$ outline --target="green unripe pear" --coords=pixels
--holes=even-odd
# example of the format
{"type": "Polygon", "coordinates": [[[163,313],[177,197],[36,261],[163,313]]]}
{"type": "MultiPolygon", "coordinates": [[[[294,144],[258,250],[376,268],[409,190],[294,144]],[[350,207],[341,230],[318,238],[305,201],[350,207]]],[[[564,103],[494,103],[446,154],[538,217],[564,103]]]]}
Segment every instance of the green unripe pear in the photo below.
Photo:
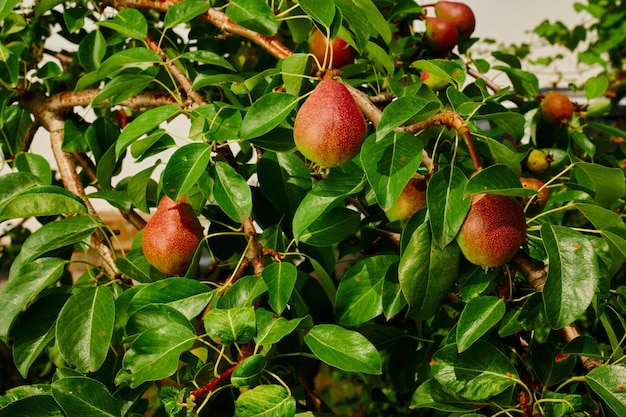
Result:
{"type": "Polygon", "coordinates": [[[183,196],[177,203],[167,196],[163,196],[158,204],[157,209],[144,228],[142,238],[142,249],[145,257],[155,268],[167,275],[184,275],[191,264],[194,255],[203,237],[203,229],[187,197],[183,196]]]}
{"type": "Polygon", "coordinates": [[[318,29],[314,28],[311,32],[308,39],[308,51],[315,56],[321,65],[325,66],[325,68],[340,68],[353,62],[354,58],[354,49],[343,39],[337,36],[329,42],[328,38],[318,29]]]}
{"type": "Polygon", "coordinates": [[[351,94],[341,82],[331,79],[324,79],[316,87],[300,108],[295,118],[293,131],[295,145],[304,156],[313,162],[323,167],[332,168],[350,160],[359,152],[367,131],[365,119],[351,94]]]}
{"type": "Polygon", "coordinates": [[[452,1],[438,1],[434,6],[436,16],[451,22],[456,26],[458,33],[459,40],[469,40],[475,29],[475,16],[471,8],[464,3],[452,1]]]}
{"type": "Polygon", "coordinates": [[[472,197],[469,211],[457,236],[457,241],[462,252],[467,260],[486,269],[503,265],[512,258],[526,239],[526,226],[525,215],[520,204],[516,199],[507,196],[491,194],[477,194],[472,197]]]}
{"type": "Polygon", "coordinates": [[[418,211],[426,206],[426,180],[415,178],[411,178],[404,188],[398,198],[390,208],[386,211],[386,215],[390,222],[398,221],[399,220],[404,222],[408,220],[418,211]]]}
{"type": "Polygon", "coordinates": [[[532,149],[529,153],[525,161],[525,165],[529,172],[533,174],[541,174],[545,172],[550,166],[553,159],[552,155],[544,153],[544,152],[538,149],[532,149]]]}

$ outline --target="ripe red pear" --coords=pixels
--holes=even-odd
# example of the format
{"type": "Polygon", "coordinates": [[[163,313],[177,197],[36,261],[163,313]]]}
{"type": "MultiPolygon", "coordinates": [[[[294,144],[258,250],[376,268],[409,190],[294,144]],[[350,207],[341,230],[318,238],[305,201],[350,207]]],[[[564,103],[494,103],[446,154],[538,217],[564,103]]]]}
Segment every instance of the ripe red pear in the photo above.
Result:
{"type": "Polygon", "coordinates": [[[142,239],[142,248],[145,258],[158,270],[168,275],[184,275],[191,263],[194,255],[203,237],[203,229],[187,197],[183,196],[177,203],[168,196],[162,196],[156,211],[144,228],[142,239]]]}
{"type": "Polygon", "coordinates": [[[365,119],[349,91],[341,82],[331,79],[323,79],[316,87],[300,108],[295,119],[293,132],[295,145],[304,156],[313,162],[321,166],[330,168],[338,166],[351,159],[359,152],[367,131],[365,119]]]}
{"type": "Polygon", "coordinates": [[[424,20],[426,29],[425,33],[425,37],[428,44],[433,51],[440,54],[448,54],[456,45],[458,41],[458,31],[455,25],[451,22],[445,19],[437,17],[426,17],[424,20]]]}
{"type": "Polygon", "coordinates": [[[386,215],[390,222],[401,220],[403,222],[408,220],[418,211],[426,206],[426,181],[423,179],[411,178],[404,188],[396,201],[386,212],[386,215]]]}
{"type": "Polygon", "coordinates": [[[452,1],[439,1],[434,5],[435,15],[438,17],[449,21],[455,25],[457,29],[459,40],[468,40],[474,31],[476,22],[474,13],[469,6],[464,3],[452,1]]]}
{"type": "Polygon", "coordinates": [[[308,49],[310,53],[314,55],[322,66],[325,66],[326,69],[331,68],[340,68],[353,62],[354,58],[354,49],[343,39],[337,36],[330,41],[330,47],[328,47],[329,41],[327,37],[318,29],[315,27],[311,32],[308,39],[308,49]]]}
{"type": "Polygon", "coordinates": [[[511,197],[492,194],[478,194],[473,196],[468,213],[457,237],[457,241],[464,256],[471,262],[484,268],[497,267],[507,263],[515,254],[526,239],[526,226],[525,215],[519,202],[511,197]]]}
{"type": "Polygon", "coordinates": [[[570,99],[563,93],[556,91],[548,91],[545,95],[540,105],[540,111],[544,120],[552,125],[559,126],[567,124],[574,112],[574,106],[570,99]]]}

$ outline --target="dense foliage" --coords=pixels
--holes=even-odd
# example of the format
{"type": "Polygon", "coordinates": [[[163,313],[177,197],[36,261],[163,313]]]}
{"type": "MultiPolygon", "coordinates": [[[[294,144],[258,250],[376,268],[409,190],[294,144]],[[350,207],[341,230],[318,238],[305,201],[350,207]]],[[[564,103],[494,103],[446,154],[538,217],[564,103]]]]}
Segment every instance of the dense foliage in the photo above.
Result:
{"type": "Polygon", "coordinates": [[[0,6],[0,145],[7,168],[0,178],[0,220],[5,231],[0,266],[8,277],[0,291],[0,416],[151,416],[494,415],[626,415],[626,321],[626,227],[623,221],[626,157],[618,105],[624,90],[621,74],[625,8],[620,1],[593,1],[575,6],[590,13],[592,24],[571,29],[547,21],[535,30],[547,41],[576,49],[587,33],[596,35],[580,61],[602,64],[602,72],[564,91],[574,105],[555,121],[545,116],[544,91],[535,74],[526,70],[523,47],[482,57],[472,55],[478,38],[456,37],[453,52],[437,50],[420,22],[432,6],[408,0],[205,0],[44,0],[36,1],[4,0],[0,6]],[[344,83],[367,121],[367,137],[355,158],[330,169],[311,163],[294,147],[293,126],[298,110],[322,76],[344,83]],[[484,268],[468,261],[456,241],[475,194],[509,196],[521,202],[526,216],[525,242],[503,266],[484,268]],[[190,203],[203,225],[204,237],[183,277],[165,275],[148,262],[142,251],[142,230],[163,195],[190,203]],[[349,64],[333,70],[309,53],[307,42],[313,26],[331,38],[342,37],[354,51],[349,64]],[[408,182],[423,181],[426,206],[405,218],[388,218],[408,182]],[[138,231],[131,247],[126,249],[99,213],[113,209],[138,231]],[[484,74],[503,73],[511,85],[499,87],[484,74]],[[48,151],[32,145],[36,132],[44,130],[48,151]],[[79,263],[85,273],[71,273],[79,263]]]}

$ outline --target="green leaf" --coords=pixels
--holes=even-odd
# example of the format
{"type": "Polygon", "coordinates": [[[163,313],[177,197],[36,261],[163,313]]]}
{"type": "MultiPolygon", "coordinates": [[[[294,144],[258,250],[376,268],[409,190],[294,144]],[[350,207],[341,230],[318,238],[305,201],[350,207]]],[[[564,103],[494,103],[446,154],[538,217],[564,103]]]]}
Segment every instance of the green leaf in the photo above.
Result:
{"type": "Polygon", "coordinates": [[[27,172],[32,174],[39,178],[42,183],[48,185],[52,184],[52,173],[50,165],[47,159],[40,155],[28,152],[30,153],[21,153],[17,155],[14,160],[14,166],[21,172],[27,172]]]}
{"type": "Polygon", "coordinates": [[[136,95],[146,89],[151,82],[154,81],[155,77],[148,74],[122,74],[116,76],[106,83],[98,95],[93,99],[92,103],[95,105],[116,105],[136,95]],[[110,103],[103,103],[106,99],[110,103]]]}
{"type": "Polygon", "coordinates": [[[379,33],[385,43],[388,44],[392,41],[392,34],[391,29],[388,23],[378,7],[371,0],[353,0],[353,2],[357,7],[365,12],[367,19],[371,24],[372,28],[379,33]]]}
{"type": "Polygon", "coordinates": [[[156,128],[162,123],[179,114],[181,110],[177,105],[164,105],[148,110],[140,115],[125,127],[115,144],[115,152],[116,158],[120,158],[125,149],[141,136],[156,128]]]}
{"type": "Polygon", "coordinates": [[[296,411],[296,401],[289,393],[285,387],[277,385],[260,385],[252,389],[244,391],[235,401],[235,408],[234,417],[283,417],[294,416],[296,411]]]}
{"type": "Polygon", "coordinates": [[[615,201],[623,196],[626,191],[624,173],[622,169],[618,168],[612,168],[592,163],[578,162],[573,172],[573,176],[577,184],[581,187],[593,197],[595,203],[603,207],[609,208],[615,201]]]}
{"type": "MultiPolygon", "coordinates": [[[[117,52],[106,59],[97,70],[94,81],[98,81],[107,78],[112,78],[122,71],[129,69],[137,69],[141,71],[147,70],[155,66],[155,64],[162,63],[162,59],[154,52],[144,47],[134,47],[117,52]]],[[[143,76],[151,75],[146,72],[143,76]]],[[[138,76],[143,74],[134,74],[138,76]]],[[[134,10],[132,9],[124,9],[127,10],[134,10]]]]}
{"type": "Polygon", "coordinates": [[[586,375],[585,379],[587,383],[595,393],[599,395],[609,408],[617,415],[626,415],[626,392],[624,385],[626,378],[626,368],[621,365],[603,365],[592,370],[586,375]]]}
{"type": "Polygon", "coordinates": [[[585,81],[584,89],[585,97],[589,100],[603,95],[609,86],[609,80],[603,75],[598,75],[590,78],[585,81]]]}
{"type": "Polygon", "coordinates": [[[461,412],[463,416],[473,416],[473,414],[467,414],[468,410],[475,410],[482,407],[474,401],[466,400],[452,392],[445,390],[436,380],[430,379],[420,385],[413,394],[411,400],[410,409],[417,409],[426,408],[449,412],[447,413],[461,412]]]}
{"type": "Polygon", "coordinates": [[[163,279],[153,283],[142,285],[133,296],[128,306],[129,313],[134,312],[147,305],[152,304],[164,304],[177,310],[190,320],[202,312],[208,304],[214,294],[210,288],[200,282],[180,277],[170,277],[172,278],[163,279]]]}
{"type": "Polygon", "coordinates": [[[0,176],[0,207],[4,206],[9,201],[23,192],[30,189],[43,185],[38,177],[29,172],[14,172],[0,176]]]}
{"type": "Polygon", "coordinates": [[[183,146],[176,150],[170,157],[163,171],[161,179],[163,191],[173,200],[176,201],[185,194],[196,184],[211,162],[211,147],[204,143],[191,143],[183,146]]]}
{"type": "Polygon", "coordinates": [[[268,132],[280,124],[296,106],[299,100],[298,98],[292,95],[285,93],[270,92],[264,95],[253,103],[247,112],[243,119],[241,129],[241,139],[245,140],[258,137],[268,132]]]}
{"type": "Polygon", "coordinates": [[[574,207],[590,221],[597,230],[603,231],[608,228],[613,227],[624,229],[625,226],[621,216],[612,210],[598,206],[599,205],[585,203],[575,202],[574,207]]]}
{"type": "Polygon", "coordinates": [[[124,314],[131,314],[125,324],[125,332],[128,337],[125,341],[134,340],[138,336],[146,331],[164,326],[176,324],[193,330],[193,326],[187,317],[182,313],[171,306],[166,304],[148,304],[143,307],[131,313],[132,309],[129,305],[127,310],[124,314]]]}
{"type": "Polygon", "coordinates": [[[234,387],[239,388],[250,387],[258,385],[265,370],[268,360],[265,356],[259,354],[255,354],[246,358],[241,362],[237,366],[231,375],[231,383],[234,387]]]}
{"type": "Polygon", "coordinates": [[[142,13],[138,10],[133,8],[128,8],[120,10],[113,19],[105,20],[98,22],[99,25],[112,29],[120,34],[120,35],[141,41],[144,41],[147,35],[148,29],[148,25],[146,20],[142,13]]]}
{"type": "Polygon", "coordinates": [[[243,223],[247,217],[251,216],[252,208],[252,194],[249,186],[243,177],[224,161],[217,161],[215,164],[213,192],[215,200],[222,210],[234,221],[243,223]]]}
{"type": "Polygon", "coordinates": [[[358,262],[345,272],[336,293],[335,316],[338,323],[347,326],[356,326],[364,323],[380,315],[383,311],[383,297],[385,277],[391,266],[397,264],[398,258],[394,255],[379,255],[366,258],[358,262]]]}
{"type": "Polygon", "coordinates": [[[298,206],[312,186],[312,182],[310,174],[305,162],[294,153],[278,153],[269,151],[263,153],[262,157],[257,164],[257,171],[261,189],[263,193],[278,210],[286,216],[293,217],[298,206]]]}
{"type": "Polygon", "coordinates": [[[313,19],[327,28],[330,28],[335,17],[336,7],[332,1],[326,1],[322,2],[314,0],[299,0],[299,4],[303,11],[313,19]]]}
{"type": "Polygon", "coordinates": [[[55,330],[55,323],[59,313],[70,295],[64,294],[51,294],[38,299],[31,305],[27,309],[21,316],[18,323],[14,330],[13,353],[14,362],[18,370],[24,379],[28,377],[29,369],[42,352],[54,338],[55,330]]]}
{"type": "Polygon", "coordinates": [[[94,417],[121,417],[122,413],[121,408],[121,403],[110,394],[105,385],[98,381],[87,377],[80,376],[58,379],[52,383],[52,395],[67,415],[76,415],[94,417]]]}
{"type": "Polygon", "coordinates": [[[455,166],[448,166],[434,173],[429,182],[426,195],[432,233],[434,241],[442,248],[449,244],[456,236],[461,227],[470,206],[470,199],[465,197],[465,190],[468,180],[461,170],[455,166]]]}
{"type": "Polygon", "coordinates": [[[525,119],[523,114],[508,111],[506,112],[502,112],[479,115],[475,119],[482,120],[488,120],[493,122],[514,139],[521,140],[524,135],[525,119]]]}
{"type": "Polygon", "coordinates": [[[483,169],[479,171],[469,179],[465,187],[465,198],[475,194],[483,194],[483,193],[504,195],[514,197],[521,197],[534,195],[537,191],[529,189],[523,189],[518,175],[506,165],[496,164],[483,169]]]}
{"type": "Polygon", "coordinates": [[[80,42],[80,43],[77,55],[80,63],[86,71],[90,72],[96,70],[100,65],[106,53],[106,39],[100,30],[95,30],[88,33],[80,42]]]}
{"type": "Polygon", "coordinates": [[[0,293],[0,338],[7,344],[9,333],[16,318],[21,313],[22,309],[35,299],[40,292],[57,282],[63,274],[66,263],[64,260],[56,258],[44,258],[36,260],[24,262],[19,269],[12,271],[7,282],[3,287],[0,293]]]}
{"type": "Polygon", "coordinates": [[[315,356],[327,364],[342,370],[352,372],[362,372],[368,374],[378,375],[382,373],[382,365],[380,355],[374,346],[360,333],[332,324],[322,324],[314,327],[304,336],[304,340],[315,356]]]}
{"type": "Polygon", "coordinates": [[[600,277],[600,271],[593,245],[583,234],[568,227],[548,224],[544,224],[541,228],[541,236],[548,255],[548,273],[545,285],[543,289],[543,298],[548,321],[553,328],[559,329],[573,322],[583,314],[593,299],[600,277]],[[580,270],[581,264],[586,267],[583,275],[580,270]]]}
{"type": "Polygon", "coordinates": [[[373,135],[367,138],[363,145],[361,152],[361,163],[367,175],[368,180],[374,191],[379,205],[385,210],[389,209],[395,202],[410,179],[421,164],[423,143],[421,139],[405,133],[392,133],[376,141],[373,135]]]}
{"type": "Polygon", "coordinates": [[[5,0],[0,7],[0,20],[4,20],[13,10],[20,2],[20,0],[5,0]]]}
{"type": "Polygon", "coordinates": [[[269,295],[268,300],[269,304],[277,315],[281,315],[290,299],[292,293],[296,282],[298,271],[294,264],[286,262],[277,262],[266,266],[262,273],[262,277],[267,286],[269,295]]]}
{"type": "Polygon", "coordinates": [[[359,226],[361,219],[360,213],[354,210],[343,207],[334,207],[328,212],[323,214],[312,222],[307,229],[302,232],[300,236],[300,241],[312,246],[323,247],[330,246],[343,240],[350,236],[359,226]]]}
{"type": "Polygon", "coordinates": [[[226,8],[226,13],[229,18],[242,26],[264,35],[271,36],[275,35],[278,29],[278,22],[273,11],[264,0],[231,0],[226,8]]]}
{"type": "MultiPolygon", "coordinates": [[[[376,142],[380,141],[394,131],[394,129],[408,121],[414,123],[418,121],[415,117],[430,103],[425,99],[420,97],[410,96],[400,97],[388,104],[383,111],[381,118],[376,130],[376,142]]],[[[403,137],[403,140],[410,142],[416,140],[412,135],[406,134],[407,137],[403,137]]]]}
{"type": "Polygon", "coordinates": [[[436,352],[433,356],[431,363],[431,375],[445,388],[469,400],[485,400],[501,393],[515,384],[519,378],[516,369],[511,363],[508,357],[492,345],[483,341],[477,341],[466,350],[459,354],[457,344],[447,345],[436,352]]]}
{"type": "Polygon", "coordinates": [[[75,194],[70,192],[59,186],[43,186],[30,189],[12,198],[0,207],[0,221],[17,218],[24,218],[34,216],[48,216],[78,214],[86,215],[88,212],[84,202],[75,194]]]}
{"type": "Polygon", "coordinates": [[[187,22],[198,16],[208,11],[210,7],[210,3],[203,1],[199,1],[187,0],[187,1],[175,4],[168,8],[163,22],[165,29],[170,29],[187,22]]]}
{"type": "Polygon", "coordinates": [[[244,343],[251,340],[255,336],[256,330],[256,319],[253,307],[236,307],[238,308],[220,309],[211,309],[206,315],[204,321],[204,326],[207,333],[215,342],[224,345],[228,345],[234,343],[244,343]]]}
{"type": "Polygon", "coordinates": [[[291,333],[305,322],[307,328],[312,326],[312,321],[310,316],[302,317],[289,320],[283,317],[277,317],[271,312],[262,308],[255,310],[257,326],[257,334],[254,339],[257,345],[268,347],[278,342],[291,333]]]}
{"type": "Polygon", "coordinates": [[[482,336],[490,330],[501,320],[505,313],[506,308],[504,302],[499,298],[492,296],[480,296],[470,300],[464,308],[457,323],[456,338],[457,346],[460,353],[466,350],[482,336]]]}
{"type": "Polygon", "coordinates": [[[432,59],[430,60],[418,60],[411,63],[411,67],[422,71],[426,71],[437,77],[441,78],[449,83],[454,85],[459,89],[465,81],[465,72],[462,66],[458,62],[450,60],[432,59]]]}
{"type": "Polygon", "coordinates": [[[114,299],[110,288],[106,286],[99,286],[77,290],[68,300],[60,312],[56,325],[56,338],[60,353],[68,364],[74,365],[79,372],[85,373],[97,371],[106,359],[112,335],[115,313],[114,299]]]}
{"type": "Polygon", "coordinates": [[[201,63],[221,67],[235,72],[235,69],[229,61],[223,57],[214,52],[206,50],[196,50],[194,51],[189,51],[182,54],[182,58],[201,63]]]}
{"type": "Polygon", "coordinates": [[[173,322],[156,328],[149,329],[140,334],[132,343],[129,349],[125,354],[122,363],[123,368],[117,374],[115,380],[116,384],[128,383],[131,388],[136,388],[146,381],[160,380],[174,374],[178,366],[180,354],[188,350],[193,346],[195,334],[190,326],[173,322]]]}
{"type": "Polygon", "coordinates": [[[66,417],[66,415],[60,408],[51,395],[35,395],[12,402],[5,407],[0,408],[0,417],[66,417]]]}
{"type": "Polygon", "coordinates": [[[300,95],[301,90],[304,79],[303,75],[307,74],[310,66],[310,55],[303,53],[293,53],[285,58],[282,63],[282,67],[281,68],[283,72],[282,77],[284,81],[286,93],[290,94],[296,97],[300,95]]]}
{"type": "Polygon", "coordinates": [[[249,275],[238,279],[218,300],[217,307],[221,309],[226,309],[240,307],[252,307],[259,297],[268,291],[268,286],[262,278],[254,275],[249,275]]]}

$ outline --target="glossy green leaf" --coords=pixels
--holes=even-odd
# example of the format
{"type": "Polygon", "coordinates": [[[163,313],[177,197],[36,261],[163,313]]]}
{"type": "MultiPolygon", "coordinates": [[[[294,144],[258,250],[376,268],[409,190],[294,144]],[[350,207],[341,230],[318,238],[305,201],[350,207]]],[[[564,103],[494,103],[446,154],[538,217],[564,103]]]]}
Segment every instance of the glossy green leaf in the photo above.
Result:
{"type": "Polygon", "coordinates": [[[242,26],[264,35],[271,36],[275,35],[278,29],[278,22],[274,12],[264,0],[231,0],[226,8],[226,13],[229,18],[242,26]]]}
{"type": "Polygon", "coordinates": [[[595,203],[603,207],[608,207],[618,199],[622,197],[626,191],[624,173],[622,169],[616,168],[612,168],[596,164],[580,162],[576,164],[576,167],[573,172],[573,176],[577,184],[581,187],[593,197],[595,203]]]}
{"type": "Polygon", "coordinates": [[[440,60],[437,59],[433,60],[419,60],[415,61],[410,65],[415,69],[428,72],[436,76],[441,78],[451,84],[461,87],[465,80],[465,72],[462,66],[458,62],[450,60],[440,60]]]}
{"type": "Polygon", "coordinates": [[[177,3],[168,8],[163,22],[165,29],[170,29],[187,22],[199,15],[207,12],[211,4],[204,1],[188,1],[177,3]]]}
{"type": "Polygon", "coordinates": [[[599,395],[608,407],[617,415],[626,415],[626,390],[623,388],[626,380],[626,368],[621,365],[603,365],[592,370],[586,375],[585,379],[587,383],[595,393],[599,395]]]}
{"type": "Polygon", "coordinates": [[[470,199],[465,197],[465,188],[468,181],[466,177],[460,169],[456,167],[446,167],[434,173],[429,182],[427,189],[427,205],[429,209],[429,213],[430,223],[434,241],[442,248],[449,244],[456,236],[462,224],[469,209],[470,203],[470,199]]]}
{"type": "Polygon", "coordinates": [[[294,264],[286,262],[277,262],[265,266],[261,276],[267,285],[268,291],[268,302],[276,314],[281,315],[286,306],[289,301],[295,285],[298,272],[294,264]]]}
{"type": "Polygon", "coordinates": [[[268,361],[267,357],[259,354],[256,354],[244,359],[235,369],[231,375],[231,383],[235,388],[252,387],[258,385],[264,372],[268,361]]]}
{"type": "Polygon", "coordinates": [[[305,13],[311,17],[316,21],[321,24],[325,27],[330,28],[333,22],[335,15],[336,11],[336,7],[332,1],[324,2],[313,0],[300,0],[299,3],[300,6],[305,13]]]}
{"type": "Polygon", "coordinates": [[[262,295],[268,291],[268,287],[263,278],[253,275],[249,275],[238,279],[218,300],[217,307],[221,309],[226,309],[240,307],[248,307],[253,306],[257,299],[262,295]]]}
{"type": "Polygon", "coordinates": [[[48,216],[78,214],[86,215],[88,213],[84,202],[75,194],[70,192],[59,186],[40,186],[26,191],[12,198],[0,207],[0,221],[17,218],[22,218],[34,216],[48,216]]]}
{"type": "Polygon", "coordinates": [[[189,137],[194,140],[203,141],[238,140],[242,121],[241,110],[224,104],[213,103],[197,107],[193,112],[191,116],[192,122],[189,133],[189,137]]]}
{"type": "Polygon", "coordinates": [[[145,257],[140,249],[135,249],[127,253],[125,257],[116,258],[116,266],[121,273],[140,283],[149,283],[164,279],[166,275],[159,271],[151,265],[145,257]]]}
{"type": "MultiPolygon", "coordinates": [[[[163,62],[159,55],[145,47],[135,47],[133,48],[125,49],[115,53],[108,57],[97,70],[95,77],[98,80],[115,77],[119,72],[130,69],[134,69],[143,71],[152,68],[157,64],[163,62]]],[[[146,76],[151,74],[144,73],[143,75],[146,76]]]]}
{"type": "Polygon", "coordinates": [[[171,277],[153,283],[142,285],[133,296],[129,304],[128,309],[131,313],[149,304],[165,304],[179,311],[189,319],[193,318],[202,312],[213,296],[214,294],[211,288],[197,281],[179,277],[171,277]]]}
{"type": "Polygon", "coordinates": [[[330,211],[324,214],[313,221],[306,230],[303,231],[300,236],[300,241],[313,246],[321,247],[330,246],[347,238],[357,229],[360,223],[361,217],[360,213],[354,210],[343,207],[333,207],[330,211]]]}
{"type": "Polygon", "coordinates": [[[252,389],[245,391],[239,396],[235,402],[235,408],[234,417],[271,417],[294,416],[296,409],[296,401],[289,393],[285,387],[278,385],[260,385],[252,389]]]}
{"type": "Polygon", "coordinates": [[[482,341],[477,341],[462,353],[458,353],[458,348],[456,344],[451,344],[442,348],[435,353],[431,362],[431,372],[433,377],[447,389],[469,400],[485,400],[501,393],[508,388],[516,384],[518,377],[516,370],[506,355],[489,343],[482,341]]]}
{"type": "Polygon", "coordinates": [[[303,160],[293,153],[279,153],[268,151],[263,154],[257,165],[258,176],[261,188],[264,194],[277,209],[287,216],[292,217],[298,206],[312,186],[311,176],[303,160]]]}
{"type": "Polygon", "coordinates": [[[252,213],[252,196],[250,188],[245,179],[230,166],[226,162],[218,161],[215,164],[213,192],[213,196],[220,207],[231,219],[237,222],[243,222],[252,213]]]}
{"type": "Polygon", "coordinates": [[[80,63],[88,72],[96,70],[99,66],[106,53],[106,39],[99,29],[90,32],[81,40],[78,51],[78,58],[80,63]]]}
{"type": "MultiPolygon", "coordinates": [[[[430,102],[420,97],[407,96],[398,98],[385,107],[376,130],[376,142],[380,141],[393,132],[395,128],[402,125],[407,122],[414,123],[417,121],[417,116],[430,102]]],[[[406,134],[401,139],[408,142],[415,141],[413,135],[406,134]]]]}
{"type": "Polygon", "coordinates": [[[13,10],[20,2],[20,0],[5,0],[0,7],[0,20],[4,20],[13,10]]]}
{"type": "Polygon", "coordinates": [[[466,305],[461,313],[459,320],[457,324],[456,337],[457,346],[460,353],[466,350],[483,335],[496,326],[497,323],[501,320],[505,313],[505,303],[500,299],[493,296],[480,296],[470,300],[466,305]]]}
{"type": "Polygon", "coordinates": [[[397,264],[398,258],[394,255],[379,255],[365,258],[354,265],[344,274],[336,293],[335,316],[338,323],[347,326],[355,326],[365,323],[381,314],[383,310],[383,298],[385,277],[391,266],[397,264]]]}
{"type": "Polygon", "coordinates": [[[115,144],[115,154],[116,158],[120,158],[125,149],[141,136],[156,128],[162,123],[175,116],[180,113],[180,108],[175,105],[164,105],[148,110],[129,123],[120,135],[115,144]]]}
{"type": "Polygon", "coordinates": [[[23,192],[43,185],[38,177],[29,172],[15,172],[0,176],[0,208],[19,195],[23,192]]]}
{"type": "Polygon", "coordinates": [[[253,307],[236,307],[238,308],[220,309],[212,309],[205,315],[204,322],[204,326],[207,333],[215,342],[224,345],[228,345],[234,343],[244,343],[251,340],[255,336],[256,330],[256,319],[253,307]]]}
{"type": "Polygon", "coordinates": [[[127,8],[119,11],[112,19],[100,21],[98,24],[101,26],[107,27],[117,32],[121,35],[141,41],[145,40],[148,30],[148,24],[143,14],[139,10],[132,8],[127,8]]]}
{"type": "Polygon", "coordinates": [[[110,288],[106,286],[99,286],[77,290],[66,302],[59,315],[56,325],[56,338],[59,350],[67,363],[75,366],[78,371],[84,373],[97,371],[106,359],[112,335],[115,313],[114,299],[110,288]]]}
{"type": "Polygon", "coordinates": [[[293,219],[293,232],[295,240],[299,240],[301,236],[317,219],[337,205],[343,202],[346,197],[360,190],[364,185],[365,179],[362,173],[353,172],[345,173],[333,172],[325,179],[316,183],[312,190],[309,191],[299,205],[293,219]]]}
{"type": "Polygon", "coordinates": [[[361,153],[361,163],[367,175],[368,180],[374,191],[379,205],[385,210],[389,209],[397,199],[400,194],[421,163],[423,143],[421,138],[405,133],[392,133],[376,141],[373,135],[367,138],[363,145],[361,153]]]}
{"type": "Polygon", "coordinates": [[[514,91],[518,94],[520,94],[530,99],[536,97],[539,92],[539,82],[538,77],[534,74],[517,68],[513,68],[504,66],[497,65],[492,67],[492,69],[502,71],[507,75],[513,86],[514,91]]]}
{"type": "Polygon", "coordinates": [[[624,222],[619,214],[611,210],[592,204],[575,202],[573,206],[590,221],[596,229],[602,231],[607,228],[613,227],[625,229],[624,222]]]}
{"type": "Polygon", "coordinates": [[[191,143],[183,146],[176,150],[170,157],[163,171],[161,179],[162,187],[164,191],[172,200],[177,201],[182,196],[188,193],[191,188],[196,184],[209,165],[211,160],[211,147],[204,143],[191,143]]]}
{"type": "Polygon", "coordinates": [[[484,193],[495,194],[517,197],[531,196],[535,194],[535,190],[527,189],[523,188],[518,175],[506,165],[496,164],[485,168],[479,171],[469,179],[465,187],[465,196],[484,193]]]}
{"type": "Polygon", "coordinates": [[[322,324],[314,327],[304,336],[304,340],[315,356],[327,364],[342,370],[352,372],[360,372],[376,375],[382,373],[382,367],[380,355],[374,346],[360,333],[332,324],[322,324]]]}
{"type": "Polygon", "coordinates": [[[611,269],[614,272],[618,270],[626,259],[626,230],[622,227],[610,227],[602,230],[601,232],[602,236],[609,246],[611,253],[611,258],[612,262],[611,269]]]}
{"type": "Polygon", "coordinates": [[[107,82],[98,95],[94,98],[93,103],[95,105],[102,105],[110,103],[112,105],[118,104],[130,98],[135,96],[144,90],[154,81],[155,77],[148,74],[122,74],[116,76],[107,82]],[[109,103],[102,103],[106,100],[109,103]]]}
{"type": "Polygon", "coordinates": [[[582,315],[590,304],[601,276],[593,245],[583,234],[564,226],[544,224],[541,229],[541,236],[548,255],[548,273],[545,285],[543,289],[543,297],[548,321],[553,328],[558,329],[570,324],[582,315]],[[585,265],[584,272],[580,270],[580,265],[585,265]]]}
{"type": "Polygon", "coordinates": [[[130,197],[133,206],[145,213],[150,213],[150,209],[148,200],[149,196],[150,185],[154,184],[154,180],[151,180],[153,172],[156,167],[155,165],[146,168],[138,172],[129,179],[127,189],[127,196],[130,197]]]}
{"type": "Polygon", "coordinates": [[[483,405],[475,401],[471,401],[463,398],[444,388],[435,380],[429,379],[419,386],[412,395],[410,409],[420,409],[425,408],[443,411],[451,413],[460,412],[465,416],[469,416],[468,410],[476,410],[483,405]]]}
{"type": "Polygon", "coordinates": [[[195,334],[191,327],[175,323],[170,323],[159,327],[146,330],[137,337],[126,352],[122,362],[123,369],[119,371],[115,378],[115,384],[128,383],[131,388],[135,388],[147,381],[159,380],[170,376],[176,371],[181,353],[190,349],[193,345],[195,334]]]}
{"type": "Polygon", "coordinates": [[[293,53],[284,59],[282,64],[283,78],[286,92],[294,96],[300,96],[301,91],[304,80],[303,75],[307,74],[310,66],[310,61],[311,59],[309,55],[304,53],[293,53]]]}
{"type": "Polygon", "coordinates": [[[523,115],[519,113],[506,111],[506,112],[491,113],[478,116],[477,119],[486,120],[491,121],[507,133],[514,139],[519,140],[524,136],[525,119],[523,115]]]}
{"type": "Polygon", "coordinates": [[[149,304],[133,312],[129,305],[127,313],[131,314],[126,323],[125,328],[125,334],[133,340],[138,336],[146,331],[169,325],[179,325],[193,330],[193,326],[187,317],[182,313],[171,306],[166,304],[149,304]]]}
{"type": "Polygon", "coordinates": [[[229,61],[223,57],[219,55],[214,52],[206,50],[197,50],[195,51],[189,51],[182,54],[182,58],[198,62],[205,64],[212,65],[224,68],[235,72],[235,69],[229,61]]]}
{"type": "Polygon", "coordinates": [[[110,394],[105,385],[98,381],[87,377],[80,376],[58,379],[52,383],[52,395],[67,415],[76,415],[94,417],[122,417],[121,403],[110,394]]]}
{"type": "Polygon", "coordinates": [[[0,409],[0,417],[66,417],[66,414],[65,414],[51,395],[35,395],[15,401],[0,409]]]}
{"type": "Polygon", "coordinates": [[[312,327],[312,321],[310,316],[303,317],[289,320],[283,317],[277,317],[271,312],[262,308],[255,310],[257,326],[257,333],[254,339],[257,345],[268,347],[278,342],[291,333],[300,326],[308,325],[305,327],[312,327]]]}
{"type": "Polygon", "coordinates": [[[78,32],[85,24],[85,18],[90,15],[91,11],[89,9],[81,7],[77,7],[69,9],[65,9],[63,13],[63,19],[66,26],[69,32],[72,33],[78,32]]]}
{"type": "Polygon", "coordinates": [[[43,184],[50,185],[52,182],[52,174],[50,164],[47,159],[40,155],[33,153],[21,153],[15,156],[14,165],[20,172],[28,172],[36,176],[43,184]]]}
{"type": "Polygon", "coordinates": [[[28,373],[31,366],[43,351],[54,338],[55,330],[55,323],[61,309],[70,295],[63,294],[51,294],[38,299],[31,305],[27,309],[21,316],[18,323],[14,330],[13,353],[14,362],[18,370],[23,378],[27,378],[28,373]]]}
{"type": "Polygon", "coordinates": [[[241,138],[245,140],[258,137],[268,132],[283,122],[298,103],[299,99],[296,97],[286,93],[271,92],[263,96],[254,102],[247,112],[243,119],[241,130],[241,138]]]}
{"type": "Polygon", "coordinates": [[[57,282],[63,274],[66,263],[64,260],[56,258],[41,258],[41,259],[26,261],[11,273],[8,280],[0,292],[0,337],[6,344],[13,324],[18,315],[21,313],[22,309],[35,299],[40,292],[57,282]]]}

